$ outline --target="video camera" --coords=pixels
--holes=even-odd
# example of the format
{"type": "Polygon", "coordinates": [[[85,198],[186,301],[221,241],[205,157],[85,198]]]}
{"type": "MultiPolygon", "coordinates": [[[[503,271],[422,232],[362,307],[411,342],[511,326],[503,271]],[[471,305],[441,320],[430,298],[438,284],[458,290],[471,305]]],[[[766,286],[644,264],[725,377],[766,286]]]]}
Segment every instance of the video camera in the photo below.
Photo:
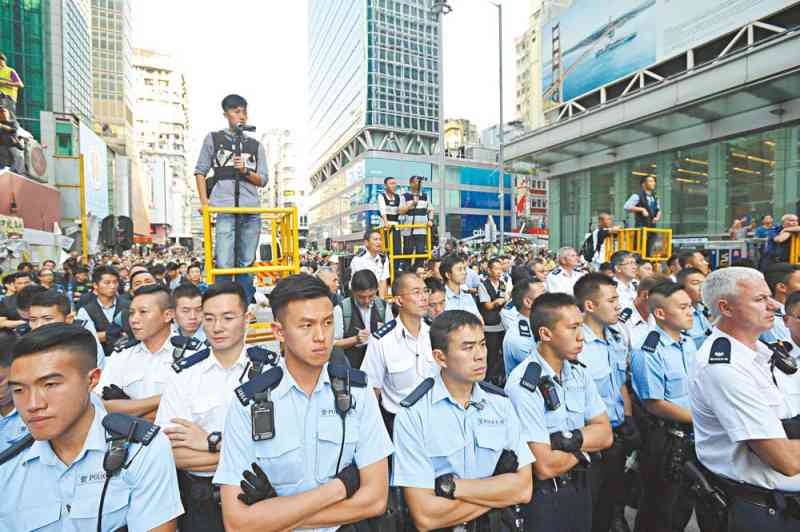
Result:
{"type": "Polygon", "coordinates": [[[235,132],[240,135],[244,133],[245,132],[255,132],[256,130],[256,126],[252,125],[244,124],[236,124],[234,127],[235,132]]]}

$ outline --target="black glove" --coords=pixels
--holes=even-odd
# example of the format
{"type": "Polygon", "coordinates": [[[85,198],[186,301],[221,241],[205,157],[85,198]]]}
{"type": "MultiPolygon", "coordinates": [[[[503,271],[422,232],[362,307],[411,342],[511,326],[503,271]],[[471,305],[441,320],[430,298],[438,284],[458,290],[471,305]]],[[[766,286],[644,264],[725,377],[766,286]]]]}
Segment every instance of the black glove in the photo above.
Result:
{"type": "Polygon", "coordinates": [[[633,416],[625,416],[625,421],[623,425],[621,425],[620,430],[627,449],[628,450],[640,449],[643,443],[641,433],[633,416]]]}
{"type": "Polygon", "coordinates": [[[346,498],[350,498],[360,487],[360,474],[358,468],[352,463],[340,471],[336,476],[344,485],[346,489],[346,498]]]}
{"type": "Polygon", "coordinates": [[[499,457],[493,476],[510,473],[516,473],[519,467],[517,455],[513,450],[504,449],[499,457]]]}
{"type": "Polygon", "coordinates": [[[780,420],[786,433],[788,439],[792,440],[796,440],[800,439],[800,415],[791,418],[780,420]]]}
{"type": "Polygon", "coordinates": [[[131,399],[120,387],[114,384],[110,384],[112,385],[103,387],[102,392],[102,399],[107,401],[110,400],[119,400],[123,399],[127,400],[131,399]]]}
{"type": "Polygon", "coordinates": [[[239,483],[242,491],[237,498],[245,504],[249,506],[257,502],[278,496],[267,476],[260,467],[256,463],[252,463],[253,474],[248,469],[243,472],[244,479],[239,483]]]}
{"type": "Polygon", "coordinates": [[[552,450],[558,450],[566,452],[573,452],[580,451],[583,443],[583,436],[581,430],[575,430],[573,431],[563,431],[555,432],[550,434],[551,446],[552,450]]]}

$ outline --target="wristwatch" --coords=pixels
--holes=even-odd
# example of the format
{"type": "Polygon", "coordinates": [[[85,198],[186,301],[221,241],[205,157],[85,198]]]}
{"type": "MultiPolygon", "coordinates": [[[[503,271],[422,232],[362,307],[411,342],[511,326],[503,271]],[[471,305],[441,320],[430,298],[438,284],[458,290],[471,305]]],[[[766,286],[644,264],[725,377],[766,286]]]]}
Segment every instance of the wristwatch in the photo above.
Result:
{"type": "Polygon", "coordinates": [[[455,485],[455,475],[451,473],[437,477],[435,483],[435,492],[436,496],[442,497],[450,499],[454,499],[455,485]]]}
{"type": "Polygon", "coordinates": [[[208,449],[210,453],[218,453],[220,450],[220,444],[222,439],[222,435],[220,431],[216,431],[210,433],[207,438],[208,445],[208,449]]]}

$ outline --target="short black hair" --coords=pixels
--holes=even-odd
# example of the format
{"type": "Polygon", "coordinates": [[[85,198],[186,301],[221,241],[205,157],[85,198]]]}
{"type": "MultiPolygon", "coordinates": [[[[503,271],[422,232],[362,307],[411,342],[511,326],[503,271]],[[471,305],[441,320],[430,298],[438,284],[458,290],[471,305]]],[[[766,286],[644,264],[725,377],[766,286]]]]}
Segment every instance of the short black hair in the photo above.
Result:
{"type": "Polygon", "coordinates": [[[172,295],[172,303],[173,307],[176,306],[178,299],[184,298],[188,298],[192,299],[198,297],[202,297],[202,294],[198,288],[194,285],[190,283],[182,283],[173,290],[172,295]]]}
{"type": "Polygon", "coordinates": [[[679,264],[682,269],[687,267],[688,261],[692,258],[695,253],[699,253],[703,255],[702,251],[695,249],[689,250],[683,250],[678,254],[678,258],[679,264]]]}
{"type": "Polygon", "coordinates": [[[162,310],[173,308],[171,295],[168,289],[159,283],[152,285],[147,285],[141,286],[133,292],[132,301],[141,296],[148,295],[161,295],[160,299],[162,300],[162,310]]]}
{"type": "MultiPolygon", "coordinates": [[[[238,296],[243,310],[246,312],[248,307],[245,290],[238,282],[226,281],[221,281],[209,286],[205,294],[202,294],[202,301],[203,307],[208,300],[218,296],[229,294],[238,296]]],[[[190,286],[200,295],[199,291],[194,285],[188,284],[190,285],[182,285],[176,289],[176,293],[182,286],[190,286]]],[[[176,302],[178,296],[173,296],[176,302]]],[[[183,297],[187,296],[179,296],[183,297]]]]}
{"type": "Polygon", "coordinates": [[[409,277],[418,278],[415,272],[407,271],[403,270],[395,273],[394,279],[392,285],[392,295],[397,296],[406,283],[405,279],[409,277]]]}
{"type": "Polygon", "coordinates": [[[196,268],[202,272],[202,269],[200,265],[196,263],[191,263],[187,268],[187,273],[194,268],[196,268]]]}
{"type": "Polygon", "coordinates": [[[754,260],[747,258],[742,257],[731,260],[731,266],[738,267],[744,267],[753,269],[757,269],[754,260]]]}
{"type": "Polygon", "coordinates": [[[13,349],[16,342],[16,337],[11,332],[0,330],[0,367],[5,368],[10,367],[13,355],[13,349]]]}
{"type": "Polygon", "coordinates": [[[578,280],[574,287],[574,297],[579,309],[585,312],[585,305],[586,301],[591,300],[596,297],[602,286],[609,286],[616,287],[617,283],[612,279],[605,275],[600,273],[594,272],[585,275],[578,280]]]}
{"type": "Polygon", "coordinates": [[[237,94],[228,94],[221,102],[221,106],[223,111],[227,111],[231,109],[242,107],[243,108],[247,108],[247,101],[241,96],[237,94]]]}
{"type": "Polygon", "coordinates": [[[172,261],[167,263],[166,268],[167,271],[172,271],[177,270],[179,269],[179,265],[176,262],[172,261]]]}
{"type": "Polygon", "coordinates": [[[612,254],[610,258],[610,263],[613,270],[615,270],[617,266],[620,266],[625,259],[634,255],[629,251],[621,250],[612,254]]]}
{"type": "MultiPolygon", "coordinates": [[[[74,273],[75,275],[80,274],[89,274],[89,271],[87,267],[80,265],[79,265],[74,268],[74,273]]],[[[19,273],[23,273],[25,272],[21,272],[19,273]]]]}
{"type": "Polygon", "coordinates": [[[796,290],[788,294],[785,301],[784,306],[785,310],[785,314],[795,314],[795,309],[800,303],[800,290],[796,290]]]}
{"type": "Polygon", "coordinates": [[[483,329],[483,324],[479,318],[470,312],[462,310],[449,310],[443,312],[433,320],[429,332],[432,349],[436,349],[440,350],[446,354],[448,350],[448,342],[450,334],[463,327],[470,327],[483,329]]]}
{"type": "Polygon", "coordinates": [[[395,180],[397,179],[393,176],[387,176],[383,181],[384,185],[386,185],[387,184],[389,180],[395,180]]]}
{"type": "Polygon", "coordinates": [[[36,295],[47,291],[47,288],[37,285],[28,285],[17,294],[16,304],[17,308],[24,311],[28,311],[31,305],[31,301],[36,295]]]}
{"type": "Polygon", "coordinates": [[[602,263],[601,263],[598,269],[599,272],[612,272],[613,274],[613,269],[611,263],[607,261],[602,263]]]}
{"type": "Polygon", "coordinates": [[[71,306],[69,301],[65,295],[55,290],[51,289],[43,292],[37,292],[31,299],[29,307],[46,307],[44,308],[56,307],[59,312],[65,317],[69,315],[71,311],[71,306]]]}
{"type": "Polygon", "coordinates": [[[101,282],[104,275],[111,275],[115,277],[119,282],[120,276],[116,269],[110,266],[100,266],[95,268],[92,274],[92,283],[96,284],[101,282]]]}
{"type": "Polygon", "coordinates": [[[360,270],[354,273],[351,279],[351,292],[370,290],[378,290],[378,281],[373,271],[364,269],[366,270],[360,270]]]}
{"type": "Polygon", "coordinates": [[[685,287],[687,283],[687,279],[690,275],[695,274],[699,274],[705,276],[703,272],[696,268],[692,267],[688,267],[680,270],[676,275],[676,283],[682,287],[685,287]]]}
{"type": "Polygon", "coordinates": [[[382,236],[380,228],[376,227],[368,227],[364,233],[363,238],[364,241],[368,241],[373,233],[377,233],[382,236]]]}
{"type": "Polygon", "coordinates": [[[132,287],[133,281],[137,276],[138,276],[142,274],[147,274],[151,276],[151,277],[155,277],[149,270],[146,269],[142,270],[138,270],[129,276],[129,281],[132,287]]]}
{"type": "Polygon", "coordinates": [[[511,268],[511,279],[512,285],[516,285],[519,282],[521,282],[528,278],[533,277],[533,273],[529,267],[525,265],[516,265],[511,268]]]}
{"type": "Polygon", "coordinates": [[[543,327],[553,329],[560,317],[559,311],[563,308],[570,307],[578,308],[575,299],[571,296],[565,293],[546,293],[537,298],[533,306],[530,317],[531,327],[534,337],[537,342],[541,340],[539,333],[539,329],[543,327]]]}
{"type": "Polygon", "coordinates": [[[25,356],[45,352],[57,348],[67,351],[78,359],[81,369],[86,371],[96,368],[97,358],[97,352],[96,339],[91,332],[77,325],[61,323],[51,323],[31,331],[19,339],[13,347],[13,357],[12,361],[25,356]]]}
{"type": "Polygon", "coordinates": [[[643,185],[646,180],[652,177],[655,181],[656,177],[653,175],[648,174],[641,177],[640,178],[640,185],[643,185]]]}
{"type": "Polygon", "coordinates": [[[524,298],[529,290],[531,285],[540,283],[542,282],[538,279],[527,277],[514,282],[511,294],[511,299],[515,308],[521,310],[524,298]]]}
{"type": "Polygon", "coordinates": [[[328,286],[319,279],[309,274],[296,274],[280,279],[269,296],[270,305],[276,320],[281,321],[283,312],[290,303],[295,301],[319,299],[325,297],[333,303],[332,295],[328,286]]]}
{"type": "Polygon", "coordinates": [[[4,276],[2,282],[3,285],[9,285],[14,283],[16,279],[16,272],[12,272],[4,276]]]}
{"type": "Polygon", "coordinates": [[[448,279],[450,273],[455,265],[461,263],[465,263],[466,261],[464,257],[456,253],[450,253],[443,258],[440,265],[439,271],[443,278],[448,279]]]}
{"type": "Polygon", "coordinates": [[[33,267],[32,263],[28,262],[20,262],[17,267],[17,271],[22,271],[26,269],[26,268],[30,269],[34,268],[33,267]]]}
{"type": "Polygon", "coordinates": [[[17,271],[14,278],[15,282],[18,279],[26,277],[30,280],[33,281],[33,276],[31,272],[23,271],[17,271]]]}
{"type": "Polygon", "coordinates": [[[660,308],[660,301],[669,298],[679,291],[683,291],[685,289],[677,283],[669,280],[657,284],[649,290],[648,307],[651,313],[657,308],[660,308]]]}
{"type": "Polygon", "coordinates": [[[427,288],[431,294],[435,292],[440,292],[445,293],[445,287],[443,283],[438,279],[433,277],[429,277],[424,281],[427,288]]]}
{"type": "Polygon", "coordinates": [[[786,283],[789,277],[798,270],[797,266],[789,263],[776,263],[769,266],[764,273],[765,279],[772,294],[775,295],[776,287],[778,283],[786,283]]]}
{"type": "Polygon", "coordinates": [[[677,262],[679,258],[677,254],[672,254],[667,260],[667,264],[668,266],[672,266],[675,262],[677,262]]]}
{"type": "Polygon", "coordinates": [[[160,264],[154,264],[150,266],[149,270],[151,274],[155,277],[155,276],[163,274],[167,271],[165,265],[158,263],[160,264]]]}

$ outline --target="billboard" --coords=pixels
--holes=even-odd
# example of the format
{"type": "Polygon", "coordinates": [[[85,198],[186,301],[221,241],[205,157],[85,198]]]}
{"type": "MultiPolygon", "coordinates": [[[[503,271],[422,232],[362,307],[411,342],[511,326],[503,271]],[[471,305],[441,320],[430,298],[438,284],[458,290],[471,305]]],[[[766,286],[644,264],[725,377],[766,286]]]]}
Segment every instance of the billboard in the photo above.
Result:
{"type": "Polygon", "coordinates": [[[88,214],[99,220],[109,215],[107,146],[95,132],[81,122],[79,126],[80,154],[84,156],[84,176],[86,209],[88,214]]]}
{"type": "MultiPolygon", "coordinates": [[[[542,39],[543,88],[546,92],[560,76],[563,80],[563,101],[568,101],[609,83],[684,52],[688,49],[712,40],[737,29],[751,21],[761,18],[792,4],[792,0],[609,0],[603,2],[592,0],[575,0],[570,7],[543,24],[542,39]]],[[[547,100],[558,100],[558,90],[548,93],[547,100]]]]}

